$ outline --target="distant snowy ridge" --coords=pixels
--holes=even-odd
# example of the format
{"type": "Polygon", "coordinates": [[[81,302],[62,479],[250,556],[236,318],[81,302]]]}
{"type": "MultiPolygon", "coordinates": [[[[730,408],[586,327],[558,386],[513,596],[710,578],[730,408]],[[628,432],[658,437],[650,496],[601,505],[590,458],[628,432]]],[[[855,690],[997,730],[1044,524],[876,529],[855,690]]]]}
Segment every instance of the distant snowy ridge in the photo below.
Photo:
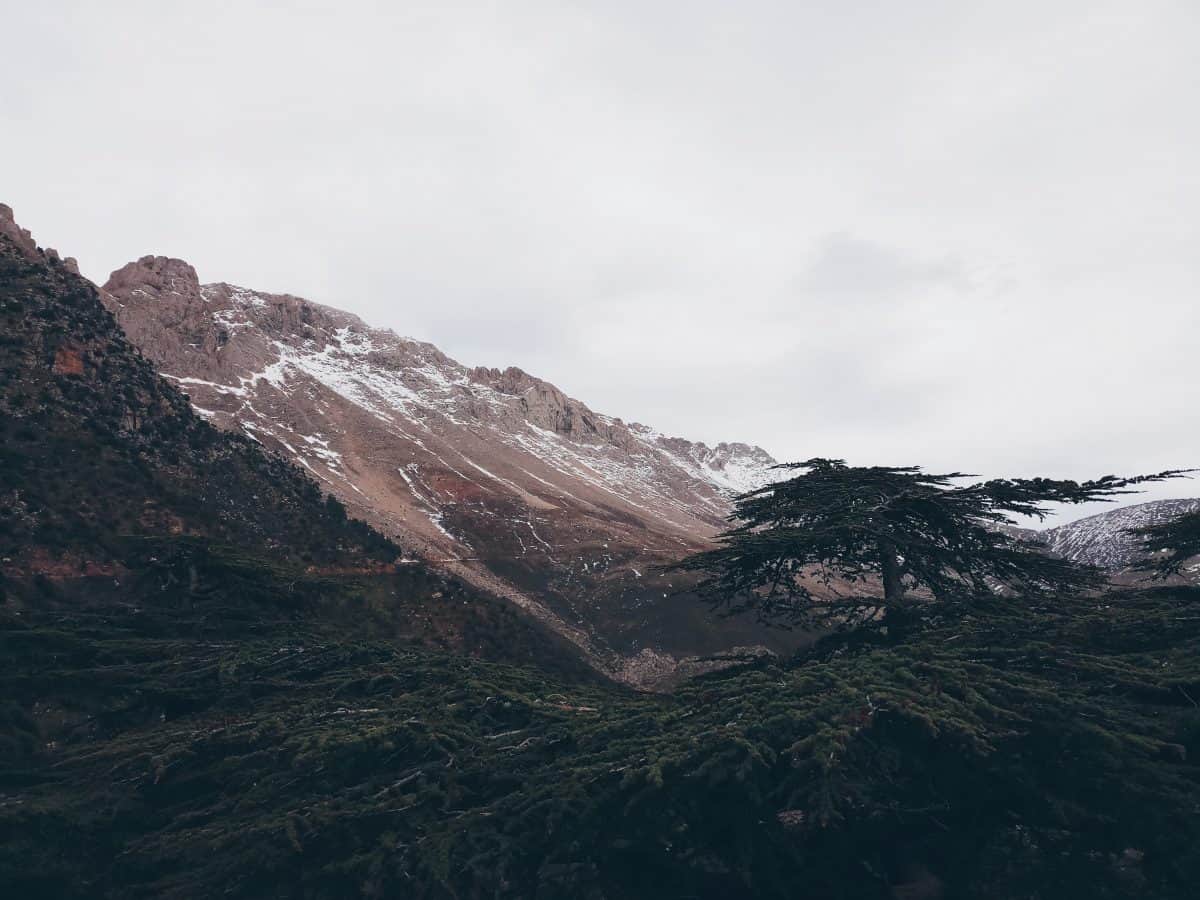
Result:
{"type": "Polygon", "coordinates": [[[1036,533],[1052,553],[1077,562],[1093,565],[1109,571],[1116,571],[1127,568],[1137,561],[1139,554],[1139,539],[1129,531],[1161,523],[1200,509],[1200,499],[1168,499],[1121,507],[1036,533]]]}

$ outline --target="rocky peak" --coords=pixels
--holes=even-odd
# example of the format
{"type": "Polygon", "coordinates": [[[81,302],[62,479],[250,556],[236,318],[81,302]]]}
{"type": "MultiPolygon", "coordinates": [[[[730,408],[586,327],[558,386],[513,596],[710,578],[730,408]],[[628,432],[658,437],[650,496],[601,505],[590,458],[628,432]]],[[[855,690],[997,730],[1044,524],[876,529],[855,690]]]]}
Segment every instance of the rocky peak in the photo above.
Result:
{"type": "Polygon", "coordinates": [[[29,230],[22,228],[15,222],[13,210],[8,205],[0,204],[0,235],[7,236],[23,255],[30,259],[38,259],[40,255],[36,244],[29,230]]]}
{"type": "Polygon", "coordinates": [[[45,248],[43,252],[51,261],[59,263],[68,271],[72,274],[76,275],[80,275],[80,273],[77,261],[74,257],[61,257],[57,250],[53,248],[45,248]]]}
{"type": "Polygon", "coordinates": [[[116,296],[138,291],[154,299],[167,300],[182,300],[188,302],[203,302],[196,270],[186,261],[170,257],[147,255],[113,272],[102,289],[116,296]]]}
{"type": "Polygon", "coordinates": [[[321,346],[335,338],[335,332],[344,328],[366,331],[364,324],[356,317],[289,294],[271,294],[249,290],[225,282],[201,284],[194,268],[184,260],[161,256],[145,256],[113,272],[103,289],[109,304],[126,330],[140,332],[135,341],[155,347],[153,357],[168,365],[176,354],[199,350],[209,355],[226,350],[235,331],[253,328],[261,343],[278,340],[291,344],[315,342],[321,346]]]}
{"type": "Polygon", "coordinates": [[[516,398],[526,420],[540,428],[581,440],[603,441],[626,449],[629,445],[629,436],[620,421],[596,413],[583,404],[569,397],[552,384],[529,374],[517,367],[502,369],[479,367],[470,371],[471,382],[485,385],[500,394],[516,398]]]}
{"type": "Polygon", "coordinates": [[[711,448],[702,443],[693,444],[693,455],[698,462],[716,470],[723,471],[736,467],[752,466],[762,469],[768,469],[777,463],[763,448],[739,442],[721,442],[711,448]]]}
{"type": "Polygon", "coordinates": [[[59,253],[52,248],[39,248],[28,229],[21,228],[16,222],[12,208],[5,204],[0,204],[0,235],[6,236],[22,256],[32,261],[47,260],[64,268],[72,274],[79,275],[78,262],[72,257],[60,257],[59,253]]]}
{"type": "Polygon", "coordinates": [[[178,360],[190,353],[216,362],[222,348],[218,331],[213,328],[212,312],[205,301],[195,269],[184,260],[162,256],[147,255],[113,272],[101,290],[102,298],[133,343],[158,364],[179,365],[178,360]]]}
{"type": "Polygon", "coordinates": [[[358,317],[291,294],[277,294],[255,291],[222,282],[202,285],[201,291],[215,319],[237,327],[253,327],[261,330],[272,338],[291,343],[297,341],[315,341],[323,347],[327,341],[340,340],[337,333],[344,330],[354,333],[357,340],[366,339],[369,329],[358,317]]]}

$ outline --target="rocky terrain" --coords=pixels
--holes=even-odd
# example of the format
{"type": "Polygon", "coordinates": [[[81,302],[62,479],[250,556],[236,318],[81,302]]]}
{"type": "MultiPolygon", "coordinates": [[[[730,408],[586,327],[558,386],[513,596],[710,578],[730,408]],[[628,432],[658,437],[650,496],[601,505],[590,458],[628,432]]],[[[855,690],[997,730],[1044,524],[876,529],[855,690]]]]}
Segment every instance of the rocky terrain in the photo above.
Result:
{"type": "Polygon", "coordinates": [[[611,647],[649,669],[670,668],[674,656],[721,651],[740,644],[791,648],[796,638],[746,625],[717,628],[682,589],[686,581],[661,577],[655,568],[704,545],[723,527],[731,495],[765,482],[775,461],[761,448],[730,442],[712,447],[662,435],[651,428],[595,412],[544,381],[517,369],[468,368],[427,344],[368,326],[355,316],[290,295],[264,293],[223,283],[201,284],[193,267],[180,260],[148,255],[112,273],[101,294],[130,339],[217,427],[246,435],[303,466],[355,514],[377,526],[409,552],[507,597],[592,649],[611,647]]]}

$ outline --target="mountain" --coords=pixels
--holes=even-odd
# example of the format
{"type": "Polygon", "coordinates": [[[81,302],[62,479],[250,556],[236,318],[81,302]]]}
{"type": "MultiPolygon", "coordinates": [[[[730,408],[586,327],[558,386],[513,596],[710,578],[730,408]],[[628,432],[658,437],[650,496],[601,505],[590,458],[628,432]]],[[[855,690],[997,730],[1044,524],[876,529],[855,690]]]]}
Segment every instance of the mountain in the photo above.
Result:
{"type": "Polygon", "coordinates": [[[398,555],[395,545],[360,522],[347,519],[341,504],[326,502],[316,484],[296,465],[263,451],[247,438],[222,434],[197,416],[182,393],[156,374],[151,364],[128,343],[88,282],[52,251],[42,254],[27,232],[16,227],[9,207],[0,207],[0,381],[0,426],[3,430],[0,471],[0,555],[25,568],[67,563],[104,566],[111,562],[114,536],[179,534],[212,538],[283,559],[315,566],[384,567],[398,555]]]}
{"type": "Polygon", "coordinates": [[[0,607],[21,614],[47,605],[72,612],[113,603],[125,614],[178,605],[250,632],[264,619],[337,621],[338,627],[509,661],[532,661],[573,673],[583,668],[578,652],[548,630],[514,611],[509,603],[419,564],[396,565],[400,548],[364,522],[352,518],[301,467],[243,435],[222,432],[198,416],[185,396],[129,343],[90,282],[80,276],[72,261],[38,248],[29,233],[16,225],[10,208],[0,205],[0,607]]]}
{"type": "Polygon", "coordinates": [[[687,580],[658,575],[655,567],[704,546],[724,526],[731,495],[766,482],[774,460],[760,448],[734,442],[709,446],[663,435],[646,426],[601,414],[521,369],[468,368],[428,344],[369,326],[355,316],[292,295],[266,293],[224,283],[201,284],[193,267],[181,260],[148,255],[115,271],[101,295],[132,342],[191,399],[199,413],[223,430],[246,435],[302,465],[350,509],[414,552],[489,590],[501,593],[582,644],[600,643],[651,666],[670,663],[665,656],[716,652],[737,644],[763,644],[788,650],[797,639],[749,625],[716,626],[681,589],[687,580]]]}
{"type": "Polygon", "coordinates": [[[1167,521],[1200,508],[1200,499],[1170,499],[1121,507],[1036,533],[1038,540],[1044,543],[1051,552],[1077,562],[1093,565],[1109,571],[1116,571],[1130,567],[1138,558],[1138,540],[1130,531],[1167,521]]]}

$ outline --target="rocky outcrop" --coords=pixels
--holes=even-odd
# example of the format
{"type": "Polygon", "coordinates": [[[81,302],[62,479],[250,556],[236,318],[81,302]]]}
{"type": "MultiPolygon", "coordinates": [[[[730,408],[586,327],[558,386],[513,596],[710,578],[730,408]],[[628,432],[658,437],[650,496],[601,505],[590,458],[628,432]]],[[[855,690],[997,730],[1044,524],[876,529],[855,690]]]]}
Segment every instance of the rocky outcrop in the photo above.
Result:
{"type": "Polygon", "coordinates": [[[0,235],[7,238],[13,251],[30,260],[40,260],[42,256],[29,230],[20,227],[15,221],[12,208],[5,204],[0,204],[0,235]]]}

